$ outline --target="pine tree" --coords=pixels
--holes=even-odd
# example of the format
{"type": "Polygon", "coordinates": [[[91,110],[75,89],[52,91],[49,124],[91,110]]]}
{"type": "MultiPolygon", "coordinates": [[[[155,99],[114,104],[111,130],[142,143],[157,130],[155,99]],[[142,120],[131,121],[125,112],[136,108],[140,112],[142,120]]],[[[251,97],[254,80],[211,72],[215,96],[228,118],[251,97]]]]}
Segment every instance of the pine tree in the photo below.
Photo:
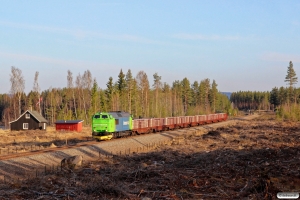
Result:
{"type": "Polygon", "coordinates": [[[159,95],[162,85],[161,80],[161,76],[158,76],[158,73],[156,73],[153,75],[154,81],[153,87],[155,91],[155,107],[154,112],[155,116],[158,116],[158,107],[159,99],[159,95]]]}
{"type": "Polygon", "coordinates": [[[89,114],[92,115],[97,112],[97,111],[99,108],[99,100],[98,85],[96,79],[94,78],[93,82],[93,86],[91,92],[91,105],[89,114]]]}
{"type": "Polygon", "coordinates": [[[200,100],[199,91],[199,85],[198,81],[194,81],[194,82],[191,87],[192,93],[192,105],[196,107],[197,106],[198,106],[200,100]]]}
{"type": "Polygon", "coordinates": [[[216,104],[218,96],[217,97],[218,91],[217,86],[218,86],[216,82],[215,81],[214,79],[213,81],[209,97],[210,97],[210,103],[212,110],[213,113],[217,112],[216,111],[216,104]]]}
{"type": "Polygon", "coordinates": [[[173,99],[172,116],[178,116],[186,114],[184,112],[182,101],[182,97],[183,91],[181,82],[179,80],[175,80],[177,81],[174,81],[172,87],[173,99]]]}
{"type": "Polygon", "coordinates": [[[106,83],[107,88],[105,92],[107,103],[108,107],[107,108],[108,110],[112,110],[113,108],[113,94],[114,90],[113,79],[112,77],[109,77],[109,80],[107,84],[106,83]]]}
{"type": "Polygon", "coordinates": [[[99,94],[100,98],[99,96],[100,100],[100,112],[106,112],[108,111],[107,104],[108,102],[106,98],[106,93],[105,95],[106,90],[100,89],[99,94]]]}
{"type": "Polygon", "coordinates": [[[270,95],[270,103],[274,105],[274,109],[276,109],[276,107],[280,105],[279,92],[278,88],[276,87],[274,87],[271,92],[270,95]]]}
{"type": "Polygon", "coordinates": [[[289,104],[292,98],[292,94],[293,86],[294,85],[298,82],[295,70],[294,70],[292,61],[290,61],[289,64],[287,71],[287,76],[286,74],[285,82],[288,82],[289,87],[289,91],[288,104],[289,104]]]}
{"type": "Polygon", "coordinates": [[[120,102],[121,104],[120,100],[120,96],[118,86],[118,82],[115,82],[113,86],[113,111],[120,111],[120,102]]]}
{"type": "Polygon", "coordinates": [[[126,88],[127,98],[127,103],[128,109],[127,109],[129,113],[132,113],[132,104],[133,88],[134,80],[130,69],[129,69],[126,74],[126,79],[125,77],[126,85],[125,83],[126,88]]]}
{"type": "Polygon", "coordinates": [[[189,113],[187,113],[189,106],[189,105],[191,102],[191,89],[189,80],[185,77],[182,81],[181,83],[182,87],[182,100],[184,107],[184,111],[185,115],[189,113]]]}
{"type": "Polygon", "coordinates": [[[201,106],[203,110],[204,110],[206,114],[209,113],[209,97],[210,85],[210,81],[209,79],[205,79],[201,81],[199,87],[201,106]]]}
{"type": "Polygon", "coordinates": [[[120,110],[124,110],[125,108],[126,103],[125,92],[126,84],[125,75],[122,70],[121,68],[119,75],[118,74],[118,78],[117,85],[119,94],[120,110]]]}
{"type": "Polygon", "coordinates": [[[298,82],[295,70],[294,70],[292,61],[291,60],[288,67],[287,74],[285,80],[285,82],[288,82],[288,85],[291,87],[298,82]]]}

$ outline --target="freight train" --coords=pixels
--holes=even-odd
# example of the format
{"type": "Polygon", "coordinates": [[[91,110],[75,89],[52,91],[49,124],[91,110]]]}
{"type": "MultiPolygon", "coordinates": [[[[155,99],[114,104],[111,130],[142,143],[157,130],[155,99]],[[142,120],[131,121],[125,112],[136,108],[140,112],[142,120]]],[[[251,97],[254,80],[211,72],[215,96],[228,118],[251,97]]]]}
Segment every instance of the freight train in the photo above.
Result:
{"type": "Polygon", "coordinates": [[[108,140],[114,138],[134,135],[147,133],[164,131],[191,127],[206,124],[218,122],[227,120],[227,114],[225,113],[210,114],[206,115],[184,116],[175,117],[157,118],[133,119],[129,113],[121,111],[114,111],[112,112],[99,112],[93,115],[92,120],[92,138],[99,140],[108,140]]]}

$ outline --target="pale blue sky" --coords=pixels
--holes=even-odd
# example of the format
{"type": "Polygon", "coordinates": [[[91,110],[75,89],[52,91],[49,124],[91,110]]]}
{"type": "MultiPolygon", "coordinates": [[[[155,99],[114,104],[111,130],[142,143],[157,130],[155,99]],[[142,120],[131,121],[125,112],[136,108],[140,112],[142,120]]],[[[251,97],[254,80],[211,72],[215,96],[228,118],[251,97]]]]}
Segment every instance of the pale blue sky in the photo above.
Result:
{"type": "Polygon", "coordinates": [[[12,65],[22,70],[26,82],[25,85],[27,94],[33,87],[34,72],[39,71],[39,83],[42,90],[53,88],[62,88],[67,86],[67,70],[71,70],[75,78],[79,73],[83,74],[84,70],[90,70],[101,88],[105,88],[110,75],[116,80],[121,68],[125,74],[128,69],[132,70],[134,76],[141,70],[145,71],[152,86],[155,71],[162,77],[162,81],[171,84],[175,80],[181,80],[186,76],[191,82],[206,79],[216,80],[219,90],[225,92],[232,92],[240,90],[263,91],[286,85],[284,81],[289,61],[293,61],[296,73],[300,78],[300,1],[254,0],[225,0],[194,0],[178,1],[174,0],[112,1],[74,1],[54,1],[17,1],[9,0],[1,2],[0,11],[0,67],[2,75],[0,79],[0,93],[7,93],[10,89],[9,75],[12,65]]]}

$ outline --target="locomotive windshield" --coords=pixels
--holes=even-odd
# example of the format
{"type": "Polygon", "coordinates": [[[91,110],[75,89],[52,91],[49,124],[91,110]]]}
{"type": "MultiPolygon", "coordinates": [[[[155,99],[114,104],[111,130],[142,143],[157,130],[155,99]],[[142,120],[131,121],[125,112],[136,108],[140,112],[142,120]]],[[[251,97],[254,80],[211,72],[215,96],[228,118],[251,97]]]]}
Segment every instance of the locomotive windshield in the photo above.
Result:
{"type": "Polygon", "coordinates": [[[95,120],[96,119],[99,119],[100,117],[100,115],[94,115],[95,120]]]}
{"type": "Polygon", "coordinates": [[[102,115],[103,120],[104,119],[108,118],[108,116],[106,115],[102,115]]]}

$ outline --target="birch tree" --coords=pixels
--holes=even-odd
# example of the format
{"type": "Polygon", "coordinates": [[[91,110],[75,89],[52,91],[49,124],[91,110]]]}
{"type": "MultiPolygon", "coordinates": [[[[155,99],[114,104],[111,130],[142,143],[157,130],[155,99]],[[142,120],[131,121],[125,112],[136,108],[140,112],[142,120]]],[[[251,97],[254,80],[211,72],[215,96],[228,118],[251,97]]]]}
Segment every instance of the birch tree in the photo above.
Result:
{"type": "Polygon", "coordinates": [[[37,101],[38,100],[36,104],[37,107],[38,105],[38,111],[41,115],[41,102],[42,100],[40,94],[40,89],[38,81],[39,72],[37,71],[36,71],[34,79],[33,91],[34,91],[37,97],[37,101]]]}
{"type": "MultiPolygon", "coordinates": [[[[73,107],[76,120],[77,118],[78,120],[77,116],[76,103],[75,99],[75,95],[73,81],[73,76],[71,71],[69,70],[68,69],[67,82],[67,86],[70,91],[71,89],[73,101],[73,107]]],[[[70,109],[72,108],[70,105],[70,109]]]]}
{"type": "MultiPolygon", "coordinates": [[[[11,84],[11,93],[15,96],[17,96],[18,100],[18,107],[19,113],[17,114],[21,115],[21,98],[23,91],[24,93],[25,85],[25,81],[21,70],[13,66],[11,68],[10,80],[11,84]]],[[[15,101],[14,102],[14,110],[15,120],[17,117],[15,101]]]]}
{"type": "Polygon", "coordinates": [[[141,114],[144,116],[148,116],[149,112],[149,106],[148,108],[149,100],[149,83],[147,75],[144,71],[139,71],[137,75],[136,79],[140,94],[140,98],[139,100],[142,110],[141,114]]]}
{"type": "Polygon", "coordinates": [[[82,78],[82,88],[81,86],[83,100],[84,112],[87,125],[88,123],[89,125],[90,118],[87,117],[87,111],[90,106],[91,89],[92,85],[92,76],[90,71],[88,70],[86,70],[83,75],[82,78]]]}

